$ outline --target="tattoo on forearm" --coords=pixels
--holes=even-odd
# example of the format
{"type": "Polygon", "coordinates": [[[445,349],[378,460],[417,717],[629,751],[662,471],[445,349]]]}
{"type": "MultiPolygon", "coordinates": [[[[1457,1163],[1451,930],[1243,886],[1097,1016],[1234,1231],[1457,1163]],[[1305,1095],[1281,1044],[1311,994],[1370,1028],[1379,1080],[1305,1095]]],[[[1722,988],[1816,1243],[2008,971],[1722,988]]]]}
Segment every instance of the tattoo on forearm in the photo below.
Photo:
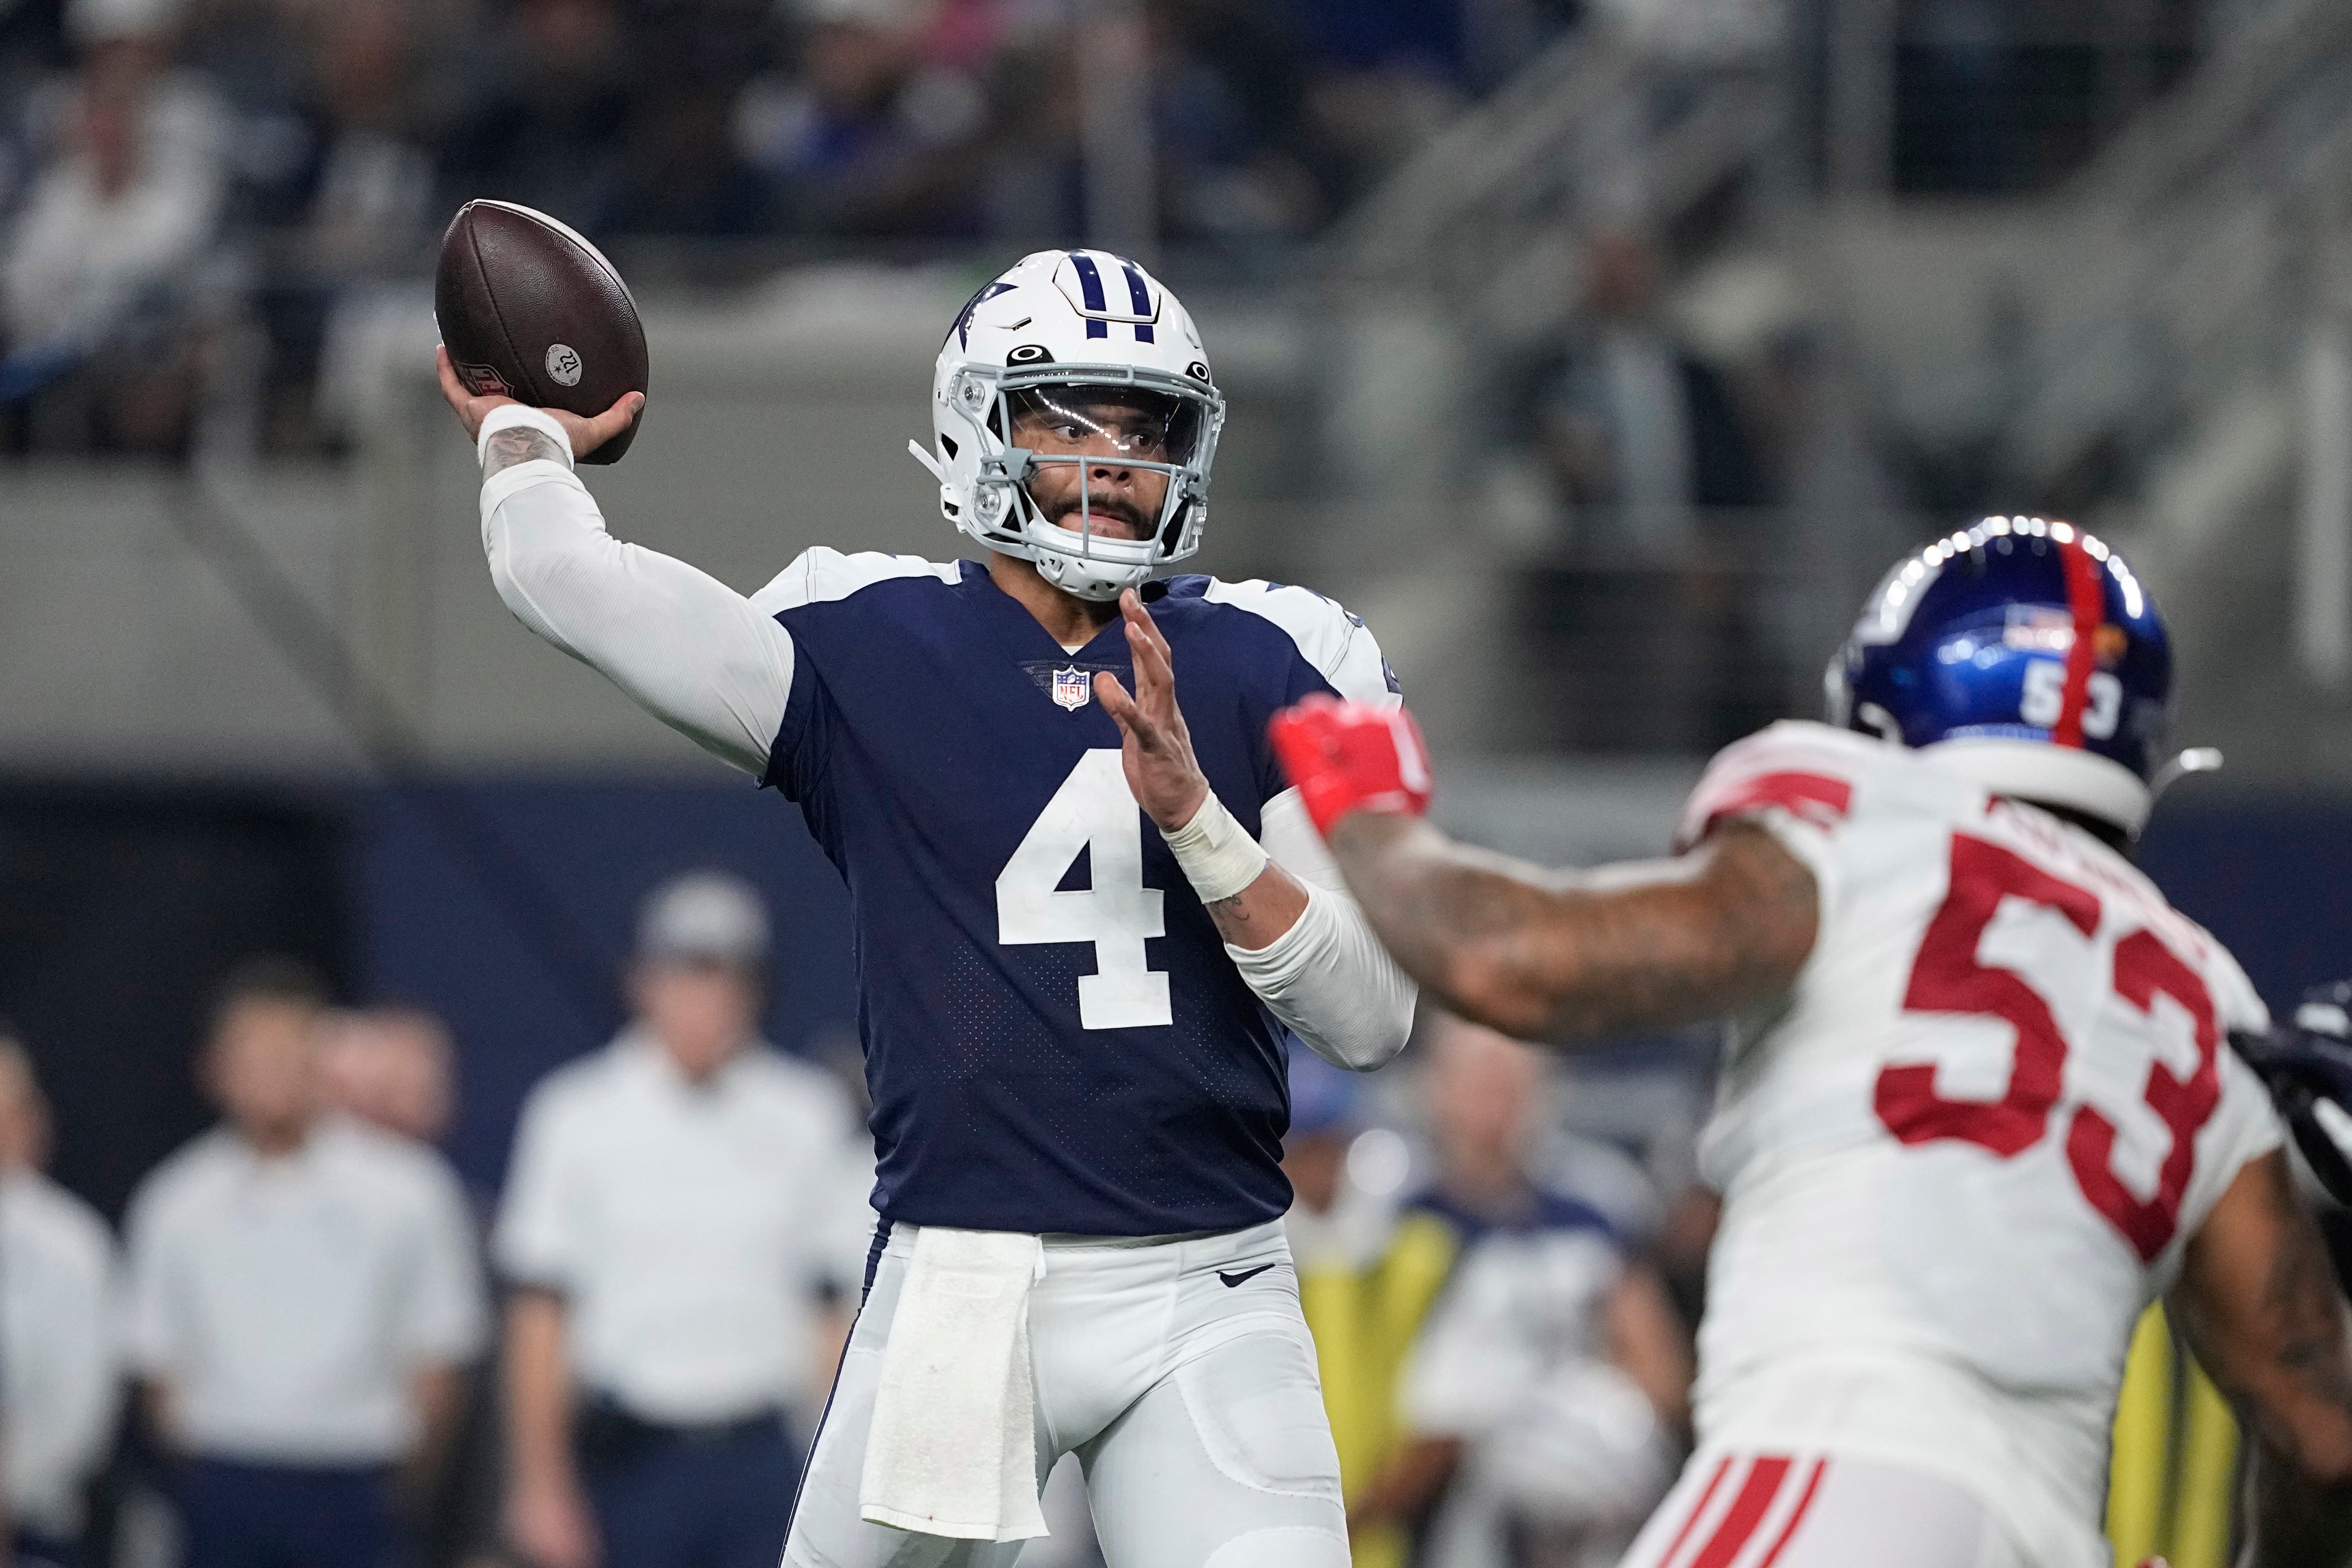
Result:
{"type": "Polygon", "coordinates": [[[526,426],[515,426],[497,431],[488,439],[484,458],[483,471],[484,479],[529,461],[545,459],[567,464],[562,446],[544,432],[526,426]]]}
{"type": "Polygon", "coordinates": [[[2273,1354],[2278,1370],[2292,1380],[2305,1396],[2340,1410],[2352,1419],[2352,1358],[2347,1358],[2344,1325],[2331,1261],[2315,1224],[2297,1206],[2292,1242],[2279,1249],[2265,1289],[2264,1307],[2281,1330],[2273,1354]]]}
{"type": "Polygon", "coordinates": [[[1357,828],[1352,819],[1333,838],[1333,847],[1377,931],[1407,972],[1455,1010],[1520,1037],[1571,1041],[1674,1026],[1717,1016],[1773,993],[1793,977],[1811,946],[1819,916],[1811,874],[1762,829],[1733,824],[1696,858],[1640,885],[1606,886],[1591,878],[1539,872],[1450,844],[1422,826],[1357,828]],[[1373,837],[1408,834],[1413,841],[1391,844],[1373,837]]]}

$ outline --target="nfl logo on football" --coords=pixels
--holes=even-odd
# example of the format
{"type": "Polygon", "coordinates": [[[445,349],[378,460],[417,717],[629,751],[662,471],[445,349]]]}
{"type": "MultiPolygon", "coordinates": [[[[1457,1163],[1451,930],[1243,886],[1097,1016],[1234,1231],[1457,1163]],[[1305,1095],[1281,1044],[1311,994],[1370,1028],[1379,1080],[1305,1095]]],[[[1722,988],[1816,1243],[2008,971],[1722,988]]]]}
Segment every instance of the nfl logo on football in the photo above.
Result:
{"type": "Polygon", "coordinates": [[[1074,710],[1087,704],[1091,698],[1091,679],[1087,673],[1073,667],[1053,672],[1051,694],[1054,701],[1066,710],[1074,710]]]}

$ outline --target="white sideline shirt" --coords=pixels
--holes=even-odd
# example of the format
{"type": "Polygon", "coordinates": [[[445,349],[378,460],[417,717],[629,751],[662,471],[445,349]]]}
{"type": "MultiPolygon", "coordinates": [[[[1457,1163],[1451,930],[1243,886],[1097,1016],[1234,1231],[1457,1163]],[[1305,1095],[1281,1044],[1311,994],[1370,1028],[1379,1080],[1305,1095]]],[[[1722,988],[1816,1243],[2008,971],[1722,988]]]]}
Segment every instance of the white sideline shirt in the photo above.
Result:
{"type": "Polygon", "coordinates": [[[857,1130],[844,1093],[823,1071],[756,1043],[740,1051],[703,1083],[690,1080],[650,1036],[632,1028],[602,1050],[554,1071],[526,1100],[493,1243],[494,1260],[507,1280],[558,1292],[568,1306],[567,1347],[576,1377],[645,1419],[684,1425],[729,1420],[804,1403],[812,1390],[816,1299],[827,1282],[854,1291],[860,1279],[843,1278],[843,1207],[860,1206],[872,1178],[870,1152],[854,1196],[842,1171],[857,1130]]]}
{"type": "Polygon", "coordinates": [[[83,1485],[107,1457],[118,1412],[117,1279],[112,1237],[103,1220],[89,1206],[38,1172],[0,1174],[0,1488],[9,1522],[51,1537],[73,1537],[84,1526],[83,1485]]]}
{"type": "Polygon", "coordinates": [[[323,1120],[293,1154],[267,1158],[226,1127],[199,1136],[144,1181],[129,1212],[129,1353],[136,1372],[172,1383],[175,1435],[193,1453],[249,1462],[319,1466],[396,1462],[419,1436],[409,1381],[418,1369],[467,1361],[484,1346],[487,1317],[473,1226],[456,1176],[431,1149],[341,1118],[323,1120]]]}

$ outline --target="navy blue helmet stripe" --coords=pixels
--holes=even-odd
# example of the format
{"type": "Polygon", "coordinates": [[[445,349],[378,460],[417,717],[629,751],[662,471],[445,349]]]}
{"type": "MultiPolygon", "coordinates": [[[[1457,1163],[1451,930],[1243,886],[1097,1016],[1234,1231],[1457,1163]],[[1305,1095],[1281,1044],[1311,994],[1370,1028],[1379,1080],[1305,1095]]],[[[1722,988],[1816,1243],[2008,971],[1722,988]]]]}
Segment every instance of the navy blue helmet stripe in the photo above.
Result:
{"type": "MultiPolygon", "coordinates": [[[[1152,313],[1148,289],[1139,269],[1131,262],[1123,261],[1122,265],[1129,286],[1133,311],[1139,316],[1147,317],[1152,313]]],[[[1149,323],[1138,323],[1135,328],[1136,341],[1145,342],[1155,342],[1154,328],[1149,323]]]]}
{"type": "MultiPolygon", "coordinates": [[[[1092,313],[1107,310],[1106,296],[1099,271],[1092,257],[1083,252],[1074,252],[1071,257],[1080,282],[1085,309],[1092,313]]],[[[1090,338],[1108,337],[1108,326],[1103,321],[1090,317],[1087,321],[1087,336],[1090,338]]]]}

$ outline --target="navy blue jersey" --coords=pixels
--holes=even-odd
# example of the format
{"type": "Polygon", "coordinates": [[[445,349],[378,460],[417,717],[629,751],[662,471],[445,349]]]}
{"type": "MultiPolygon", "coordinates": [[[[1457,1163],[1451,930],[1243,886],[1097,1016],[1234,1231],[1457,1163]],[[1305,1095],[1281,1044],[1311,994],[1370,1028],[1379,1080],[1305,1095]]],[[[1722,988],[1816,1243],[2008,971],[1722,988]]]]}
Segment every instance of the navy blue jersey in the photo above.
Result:
{"type": "MultiPolygon", "coordinates": [[[[812,550],[755,598],[790,633],[795,651],[790,698],[764,779],[794,801],[847,885],[878,1175],[873,1202],[886,1219],[962,1228],[1130,1236],[1236,1228],[1280,1216],[1291,1197],[1278,1162],[1287,1115],[1285,1033],[1239,976],[1188,880],[1125,784],[1117,726],[1092,698],[1092,675],[1108,670],[1134,689],[1127,639],[1118,620],[1073,656],[976,564],[812,550]]],[[[1150,584],[1141,597],[1171,647],[1177,694],[1209,784],[1245,829],[1257,834],[1261,805],[1286,786],[1264,737],[1272,713],[1314,691],[1381,698],[1394,683],[1362,623],[1307,590],[1192,576],[1150,584]]]]}

